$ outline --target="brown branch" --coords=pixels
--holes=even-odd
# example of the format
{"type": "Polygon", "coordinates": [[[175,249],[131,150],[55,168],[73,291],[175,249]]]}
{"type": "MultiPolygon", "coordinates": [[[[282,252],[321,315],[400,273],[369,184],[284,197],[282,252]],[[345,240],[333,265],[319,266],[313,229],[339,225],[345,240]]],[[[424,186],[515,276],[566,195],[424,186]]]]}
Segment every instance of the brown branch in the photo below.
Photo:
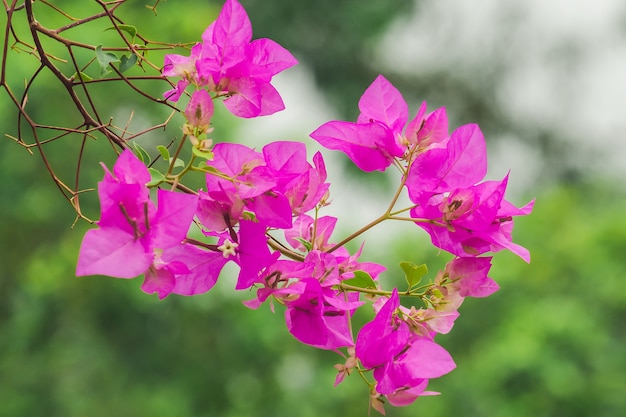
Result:
{"type": "MultiPolygon", "coordinates": [[[[120,26],[126,24],[115,13],[126,0],[106,1],[94,0],[103,10],[90,16],[76,18],[47,0],[36,0],[72,21],[57,28],[44,27],[35,17],[35,0],[25,0],[23,4],[17,4],[17,0],[3,0],[7,17],[0,72],[0,84],[17,110],[17,135],[4,134],[29,152],[36,148],[42,164],[61,193],[76,211],[75,222],[81,219],[93,222],[81,212],[80,198],[84,193],[93,191],[93,188],[79,189],[84,166],[87,162],[87,148],[92,140],[105,139],[110,145],[113,152],[118,154],[122,148],[128,147],[128,142],[157,129],[164,129],[179,111],[174,105],[142,88],[139,82],[164,83],[170,82],[159,74],[162,65],[156,65],[145,57],[148,51],[164,51],[182,47],[188,48],[191,44],[174,44],[151,41],[138,33],[130,40],[120,26]],[[67,38],[63,34],[67,30],[88,25],[102,19],[109,19],[124,47],[103,47],[103,51],[128,52],[136,55],[138,59],[137,65],[145,71],[154,71],[156,75],[125,76],[116,65],[110,65],[116,76],[87,81],[76,75],[86,70],[97,61],[95,56],[85,63],[78,58],[75,48],[95,51],[97,46],[67,38]],[[164,121],[137,132],[131,132],[129,128],[132,116],[120,127],[116,126],[110,116],[105,115],[97,104],[94,84],[116,82],[123,83],[131,94],[147,99],[151,103],[167,106],[172,110],[164,121]],[[51,74],[60,85],[71,102],[70,110],[82,119],[79,124],[56,126],[38,122],[29,108],[29,96],[33,97],[38,90],[34,87],[44,74],[51,74]],[[71,181],[67,183],[56,173],[54,167],[67,161],[57,161],[48,154],[48,144],[61,140],[69,142],[77,135],[81,136],[71,181]],[[6,70],[11,68],[10,53],[28,53],[37,59],[37,66],[25,77],[24,88],[13,88],[10,78],[14,74],[6,70]],[[68,59],[61,53],[52,55],[48,46],[51,41],[64,46],[68,59]],[[24,38],[18,27],[18,17],[28,24],[28,38],[24,38]],[[71,64],[74,74],[68,74],[59,62],[71,64]],[[134,43],[134,38],[145,44],[139,45],[134,43]],[[16,11],[23,11],[25,15],[19,15],[16,11]]],[[[195,193],[191,189],[181,184],[174,184],[182,192],[195,193]]]]}

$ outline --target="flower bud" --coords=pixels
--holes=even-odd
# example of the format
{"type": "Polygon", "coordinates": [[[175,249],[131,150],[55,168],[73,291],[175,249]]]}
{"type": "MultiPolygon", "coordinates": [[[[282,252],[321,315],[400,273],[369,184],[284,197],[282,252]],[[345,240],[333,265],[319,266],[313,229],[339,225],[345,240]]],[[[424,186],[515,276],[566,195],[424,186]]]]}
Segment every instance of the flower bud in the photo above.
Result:
{"type": "Polygon", "coordinates": [[[212,98],[206,90],[202,89],[203,90],[196,90],[193,94],[184,112],[187,119],[188,124],[195,133],[194,136],[198,136],[208,131],[210,122],[214,112],[214,108],[212,98]]]}

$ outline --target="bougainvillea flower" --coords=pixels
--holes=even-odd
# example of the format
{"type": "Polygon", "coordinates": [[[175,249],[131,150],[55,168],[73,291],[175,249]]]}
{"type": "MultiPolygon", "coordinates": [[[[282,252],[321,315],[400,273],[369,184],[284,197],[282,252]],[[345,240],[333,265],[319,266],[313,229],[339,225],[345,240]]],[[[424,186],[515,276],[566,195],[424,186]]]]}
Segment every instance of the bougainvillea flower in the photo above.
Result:
{"type": "MultiPolygon", "coordinates": [[[[270,264],[265,270],[261,278],[258,282],[259,286],[256,298],[243,302],[248,308],[256,309],[271,296],[283,302],[297,298],[301,292],[302,285],[298,283],[301,279],[310,278],[313,274],[313,264],[285,259],[280,259],[270,264]]],[[[270,303],[272,312],[274,311],[273,304],[270,303]]]]}
{"type": "Polygon", "coordinates": [[[83,239],[77,265],[77,276],[101,274],[121,278],[132,278],[142,274],[150,268],[155,258],[155,252],[179,245],[185,237],[196,210],[197,196],[160,190],[157,195],[158,203],[157,208],[149,199],[149,194],[146,184],[149,180],[149,174],[146,167],[127,149],[120,156],[114,167],[113,173],[107,172],[98,187],[101,201],[101,219],[97,223],[99,227],[88,231],[83,239]]]}
{"type": "Polygon", "coordinates": [[[331,121],[324,124],[309,135],[323,146],[329,149],[342,151],[354,162],[357,167],[366,172],[378,170],[383,172],[392,162],[394,157],[400,156],[404,153],[396,146],[394,137],[391,131],[381,124],[377,123],[362,124],[338,121],[331,121]]]}
{"type": "Polygon", "coordinates": [[[363,303],[356,300],[358,293],[351,294],[351,300],[345,301],[344,294],[327,287],[323,287],[316,278],[305,278],[295,284],[299,290],[299,295],[295,300],[285,302],[286,307],[285,318],[289,331],[301,342],[318,348],[330,350],[354,345],[349,325],[349,313],[359,307],[363,303]]]}
{"type": "Polygon", "coordinates": [[[355,254],[351,255],[345,247],[340,247],[332,253],[335,255],[338,264],[341,271],[340,278],[342,280],[354,278],[356,270],[367,273],[373,280],[377,280],[379,275],[387,269],[384,266],[373,262],[359,262],[358,260],[361,255],[365,243],[364,242],[355,254]]]}
{"type": "Polygon", "coordinates": [[[262,152],[264,160],[275,176],[277,181],[277,187],[281,189],[295,178],[308,170],[311,167],[307,160],[306,146],[303,142],[281,141],[277,141],[264,146],[262,152]]]}
{"type": "Polygon", "coordinates": [[[239,232],[234,235],[236,242],[231,242],[229,238],[234,237],[227,233],[215,233],[219,238],[216,250],[208,250],[186,243],[163,250],[148,271],[142,289],[147,292],[156,292],[162,298],[170,293],[182,295],[194,295],[209,291],[216,283],[222,269],[227,262],[232,261],[239,265],[240,270],[236,286],[238,290],[249,288],[256,283],[262,281],[268,267],[275,263],[279,255],[278,251],[271,254],[267,245],[266,228],[263,224],[242,220],[239,224],[239,232]]]}
{"type": "Polygon", "coordinates": [[[424,385],[425,380],[440,377],[452,371],[456,366],[450,354],[442,347],[427,337],[413,337],[405,350],[381,367],[374,369],[373,376],[377,380],[376,391],[385,395],[393,394],[403,390],[424,385]]]}
{"type": "MultiPolygon", "coordinates": [[[[456,309],[460,303],[456,305],[450,304],[450,299],[441,297],[433,302],[439,301],[441,303],[436,305],[437,309],[431,307],[418,309],[413,306],[411,309],[406,308],[401,306],[400,309],[404,312],[405,319],[411,328],[411,331],[417,335],[422,336],[429,337],[434,334],[446,334],[450,332],[454,325],[455,321],[460,315],[456,309]],[[442,306],[446,308],[438,308],[442,306]]],[[[458,298],[462,300],[462,297],[456,297],[458,298]]]]}
{"type": "Polygon", "coordinates": [[[449,353],[430,338],[413,334],[409,326],[400,315],[400,306],[398,293],[395,288],[391,296],[380,309],[372,321],[363,326],[357,337],[356,346],[356,356],[366,368],[374,369],[373,375],[377,382],[376,391],[381,394],[388,396],[393,396],[405,392],[404,396],[400,395],[395,397],[397,403],[411,401],[424,393],[428,379],[440,377],[454,369],[455,365],[449,353]],[[411,393],[408,397],[406,391],[411,393]]]}
{"type": "Polygon", "coordinates": [[[203,231],[208,234],[225,231],[230,227],[235,226],[243,215],[245,201],[236,198],[230,199],[228,193],[223,193],[213,192],[209,195],[208,193],[200,191],[198,205],[196,214],[203,231]]]}
{"type": "Polygon", "coordinates": [[[324,216],[314,219],[310,215],[302,214],[295,219],[292,228],[285,230],[285,237],[287,242],[294,248],[303,252],[307,250],[301,241],[311,242],[311,249],[326,250],[333,246],[329,243],[329,239],[336,225],[337,218],[330,216],[324,216]],[[312,235],[315,231],[315,236],[312,235]]]}
{"type": "Polygon", "coordinates": [[[414,119],[408,122],[408,106],[401,94],[385,77],[379,75],[365,91],[359,101],[360,114],[356,122],[334,121],[327,122],[311,133],[311,137],[327,148],[344,152],[359,168],[365,171],[384,170],[393,163],[394,159],[403,157],[408,146],[415,145],[422,151],[429,148],[444,147],[447,140],[447,116],[443,108],[426,116],[426,103],[423,103],[414,119]]]}
{"type": "Polygon", "coordinates": [[[463,188],[471,186],[483,180],[487,170],[487,157],[484,137],[479,127],[475,124],[468,124],[460,127],[455,130],[447,141],[445,147],[435,147],[417,155],[411,164],[406,184],[411,200],[417,203],[424,194],[429,195],[442,193],[458,188],[463,188]]]}
{"type": "Polygon", "coordinates": [[[265,234],[267,228],[265,224],[242,220],[240,223],[238,255],[236,262],[240,267],[240,271],[235,289],[246,289],[258,282],[263,276],[263,272],[273,263],[279,258],[279,252],[270,253],[267,243],[267,238],[265,234]]]}
{"type": "Polygon", "coordinates": [[[380,309],[373,320],[363,326],[357,335],[356,346],[356,357],[360,360],[364,367],[371,369],[382,366],[393,359],[396,355],[400,354],[407,344],[411,336],[409,327],[404,321],[396,321],[394,318],[397,310],[400,305],[397,290],[394,289],[391,296],[380,309]]]}
{"type": "Polygon", "coordinates": [[[293,142],[275,142],[264,147],[262,153],[243,145],[232,143],[219,143],[213,148],[214,158],[206,163],[215,171],[207,174],[207,193],[201,192],[198,217],[206,226],[213,225],[215,230],[224,230],[226,226],[225,218],[233,220],[235,224],[245,209],[254,213],[258,220],[271,227],[286,229],[292,227],[292,215],[314,208],[327,193],[329,185],[326,181],[326,171],[321,154],[317,153],[314,157],[315,166],[311,166],[306,157],[306,148],[304,144],[293,142]]]}
{"type": "Polygon", "coordinates": [[[463,258],[456,258],[446,264],[445,270],[439,272],[434,280],[433,285],[428,291],[428,300],[431,307],[424,309],[409,308],[400,307],[403,311],[409,324],[414,332],[425,336],[432,332],[446,334],[452,329],[454,322],[459,315],[458,310],[466,297],[487,297],[499,289],[497,283],[487,276],[491,266],[491,257],[465,257],[463,258]]]}
{"type": "Polygon", "coordinates": [[[401,134],[408,119],[408,106],[401,94],[384,76],[378,75],[366,90],[359,100],[358,107],[361,112],[357,119],[357,123],[367,123],[376,122],[380,123],[386,127],[397,136],[401,134]]]}
{"type": "MultiPolygon", "coordinates": [[[[491,263],[492,257],[473,257],[469,258],[455,258],[447,264],[443,272],[443,276],[450,282],[445,286],[449,289],[454,289],[461,297],[472,297],[481,298],[486,297],[496,292],[499,288],[498,284],[487,275],[491,267],[491,263]]],[[[442,279],[438,277],[435,280],[435,286],[442,279]]]]}
{"type": "Polygon", "coordinates": [[[330,184],[326,182],[327,176],[325,165],[321,153],[317,152],[313,157],[314,166],[310,166],[306,171],[292,180],[292,181],[285,185],[284,194],[289,201],[293,214],[297,215],[308,212],[314,208],[324,200],[328,198],[330,184]]]}
{"type": "Polygon", "coordinates": [[[208,26],[202,35],[202,42],[195,45],[188,57],[176,54],[166,54],[162,75],[170,77],[183,77],[174,88],[164,94],[166,99],[177,101],[186,87],[190,84],[204,88],[221,96],[227,97],[224,103],[227,109],[237,116],[248,118],[272,114],[284,109],[284,104],[278,92],[271,84],[273,76],[298,63],[291,53],[274,41],[265,38],[252,41],[252,27],[246,11],[237,0],[226,0],[216,20],[208,26]]]}
{"type": "Polygon", "coordinates": [[[328,192],[329,184],[325,182],[327,178],[326,168],[321,153],[317,152],[313,157],[314,167],[306,160],[306,145],[301,142],[280,141],[266,145],[262,151],[266,162],[277,182],[274,191],[281,193],[288,199],[293,213],[297,215],[308,211],[315,207],[328,192]]]}
{"type": "Polygon", "coordinates": [[[445,108],[440,108],[427,115],[426,114],[427,103],[423,102],[420,107],[417,114],[413,120],[409,122],[405,130],[405,142],[410,145],[418,145],[418,150],[422,152],[429,149],[437,147],[445,147],[446,143],[449,138],[448,127],[448,120],[445,108]]]}
{"type": "Polygon", "coordinates": [[[276,182],[265,168],[257,171],[256,167],[265,167],[265,161],[262,154],[247,146],[235,143],[222,142],[215,145],[213,149],[214,156],[212,160],[207,161],[207,165],[215,169],[220,175],[210,173],[206,175],[207,190],[208,194],[223,192],[240,199],[253,198],[269,190],[275,186],[276,182]]]}
{"type": "Polygon", "coordinates": [[[203,132],[207,130],[214,112],[214,108],[213,101],[209,94],[206,90],[201,89],[193,92],[190,100],[184,112],[188,124],[203,132]]]}
{"type": "Polygon", "coordinates": [[[227,0],[224,5],[216,21],[211,24],[202,35],[202,51],[196,62],[197,76],[200,82],[210,90],[222,94],[226,93],[230,96],[224,103],[227,109],[238,116],[247,118],[271,114],[284,109],[284,104],[278,92],[270,83],[273,76],[297,63],[296,59],[284,48],[270,39],[259,39],[252,41],[252,27],[246,12],[237,0],[227,0]]]}
{"type": "Polygon", "coordinates": [[[217,281],[221,271],[224,266],[230,259],[226,257],[220,252],[205,250],[190,244],[185,244],[170,248],[163,253],[161,258],[167,265],[171,265],[176,262],[180,262],[184,264],[186,269],[175,271],[173,285],[169,292],[180,295],[192,295],[201,294],[206,292],[213,288],[217,281]]]}
{"type": "Polygon", "coordinates": [[[330,287],[340,284],[340,272],[337,258],[336,258],[335,253],[329,253],[316,250],[311,250],[304,259],[304,263],[312,265],[311,276],[316,277],[317,279],[323,287],[330,287]]]}
{"type": "Polygon", "coordinates": [[[309,135],[327,149],[339,150],[343,152],[363,171],[385,170],[393,161],[397,157],[401,157],[404,153],[404,149],[398,141],[397,133],[404,127],[408,118],[408,107],[398,90],[380,74],[363,94],[359,102],[361,113],[356,122],[334,121],[327,122],[309,135]]]}
{"type": "Polygon", "coordinates": [[[501,181],[489,181],[467,188],[454,190],[447,195],[436,195],[427,200],[423,200],[411,210],[411,216],[416,219],[424,219],[429,221],[417,221],[416,224],[428,232],[434,245],[460,257],[475,256],[489,251],[496,252],[507,248],[526,261],[530,262],[530,255],[528,250],[512,242],[513,217],[530,214],[534,201],[521,208],[517,208],[504,199],[508,176],[501,181]]]}
{"type": "MultiPolygon", "coordinates": [[[[263,154],[243,145],[232,143],[219,143],[213,148],[214,158],[206,164],[215,169],[219,174],[212,173],[206,174],[207,192],[202,198],[199,215],[214,223],[219,221],[219,217],[227,210],[230,214],[241,213],[244,208],[254,212],[257,218],[267,226],[283,228],[291,227],[292,221],[292,214],[289,201],[285,196],[274,190],[277,185],[275,174],[266,164],[263,154]],[[211,204],[211,200],[220,204],[211,204]]],[[[236,222],[240,217],[230,218],[236,222]]]]}
{"type": "Polygon", "coordinates": [[[425,391],[428,384],[429,380],[425,379],[419,383],[409,388],[403,388],[396,391],[390,394],[386,394],[385,396],[390,404],[397,407],[400,406],[406,406],[411,404],[419,397],[426,396],[439,395],[438,392],[429,391],[425,391]]]}
{"type": "Polygon", "coordinates": [[[200,85],[197,75],[196,62],[201,55],[202,45],[199,43],[192,48],[189,56],[184,56],[177,54],[167,54],[164,58],[164,66],[161,74],[166,77],[183,77],[176,84],[173,89],[166,91],[163,95],[166,100],[177,102],[189,84],[200,85]]]}

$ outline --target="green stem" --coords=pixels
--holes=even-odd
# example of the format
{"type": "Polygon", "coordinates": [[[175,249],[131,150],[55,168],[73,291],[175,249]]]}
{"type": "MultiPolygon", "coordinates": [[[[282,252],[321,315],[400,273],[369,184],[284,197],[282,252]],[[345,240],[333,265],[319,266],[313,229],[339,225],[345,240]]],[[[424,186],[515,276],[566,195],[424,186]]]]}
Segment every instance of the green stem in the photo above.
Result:
{"type": "Polygon", "coordinates": [[[397,202],[406,182],[408,174],[408,169],[407,172],[402,175],[402,178],[400,184],[396,190],[396,191],[393,198],[389,205],[385,214],[389,216],[393,209],[393,208],[397,202]]]}
{"type": "MultiPolygon", "coordinates": [[[[339,285],[339,289],[344,291],[351,291],[363,293],[373,295],[385,296],[389,297],[392,295],[392,291],[382,290],[370,288],[366,288],[349,285],[342,282],[339,285]]],[[[403,296],[410,297],[419,298],[424,302],[424,296],[427,289],[433,285],[432,283],[428,283],[420,286],[413,289],[408,288],[406,291],[398,292],[398,296],[403,296]],[[425,290],[422,292],[418,291],[425,290]]]]}
{"type": "Polygon", "coordinates": [[[340,289],[346,291],[353,291],[358,292],[375,295],[388,296],[392,295],[391,291],[380,290],[376,289],[359,287],[343,283],[340,283],[339,286],[340,289]]]}
{"type": "Polygon", "coordinates": [[[369,370],[363,370],[359,364],[357,362],[357,364],[355,367],[358,373],[362,379],[368,386],[371,389],[369,390],[373,389],[375,384],[369,381],[366,376],[365,373],[365,372],[369,372],[369,370]]]}
{"type": "Polygon", "coordinates": [[[406,217],[402,217],[390,215],[389,218],[391,220],[406,221],[416,223],[433,223],[433,220],[429,219],[417,218],[406,217]]]}
{"type": "MultiPolygon", "coordinates": [[[[181,172],[174,176],[172,186],[172,190],[173,190],[177,187],[178,187],[180,180],[191,168],[196,157],[194,154],[192,154],[190,160],[186,166],[185,166],[181,172]]],[[[174,157],[173,160],[175,160],[174,157]]]]}
{"type": "Polygon", "coordinates": [[[416,204],[409,207],[392,212],[389,213],[392,217],[407,211],[409,211],[419,205],[416,204]]]}
{"type": "MultiPolygon", "coordinates": [[[[341,282],[339,285],[339,289],[345,291],[351,291],[369,294],[373,295],[388,296],[388,297],[392,295],[392,291],[382,290],[370,288],[366,288],[354,286],[341,282]]],[[[423,293],[414,293],[413,291],[407,290],[408,291],[399,292],[397,293],[401,296],[417,297],[421,298],[423,295],[423,293]]],[[[416,290],[429,287],[431,284],[424,285],[415,289],[416,290]]]]}

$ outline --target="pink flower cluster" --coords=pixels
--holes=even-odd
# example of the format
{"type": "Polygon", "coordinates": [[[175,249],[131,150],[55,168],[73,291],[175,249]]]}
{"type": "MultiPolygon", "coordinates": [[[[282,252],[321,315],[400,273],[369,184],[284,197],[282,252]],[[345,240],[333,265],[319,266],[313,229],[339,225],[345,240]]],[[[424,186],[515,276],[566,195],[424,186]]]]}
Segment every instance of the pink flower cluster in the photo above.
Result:
{"type": "Polygon", "coordinates": [[[173,89],[165,93],[165,98],[177,101],[188,85],[203,87],[219,96],[228,97],[223,103],[229,111],[238,116],[247,118],[272,114],[285,108],[283,102],[277,91],[270,83],[273,76],[297,63],[296,59],[285,49],[271,39],[259,39],[252,41],[252,27],[247,14],[238,1],[226,1],[217,19],[202,33],[202,42],[192,47],[190,56],[183,56],[175,54],[166,55],[163,71],[164,76],[182,78],[173,89]]]}
{"type": "Polygon", "coordinates": [[[491,257],[478,257],[476,258],[456,258],[447,264],[446,268],[438,274],[433,284],[425,293],[426,308],[407,308],[400,305],[398,292],[395,288],[390,297],[379,297],[374,306],[377,311],[376,318],[362,327],[357,337],[355,354],[365,368],[373,370],[373,376],[376,382],[372,400],[375,407],[379,395],[384,395],[391,404],[397,406],[409,405],[419,396],[438,394],[426,390],[429,379],[440,377],[457,367],[448,352],[434,341],[436,334],[447,334],[452,328],[455,320],[459,315],[458,310],[465,297],[486,297],[496,291],[500,287],[487,275],[491,265],[491,257]]]}
{"type": "Polygon", "coordinates": [[[190,84],[196,88],[185,110],[182,145],[188,137],[194,152],[182,174],[172,175],[171,168],[154,184],[150,170],[129,150],[125,149],[97,187],[102,209],[98,228],[87,231],[79,253],[77,275],[106,275],[123,279],[144,275],[143,290],[163,298],[170,294],[191,295],[205,293],[215,285],[224,266],[231,261],[239,267],[236,290],[256,289],[256,296],[244,304],[253,309],[270,299],[282,304],[288,330],[302,343],[340,353],[346,360],[338,368],[336,384],[353,371],[374,378],[369,384],[372,407],[384,414],[383,397],[392,405],[408,405],[420,396],[434,394],[426,390],[429,380],[450,372],[456,365],[448,352],[434,341],[436,335],[448,333],[459,315],[458,310],[465,297],[487,297],[499,288],[488,275],[492,257],[478,255],[507,249],[529,262],[528,250],[512,242],[513,217],[531,213],[533,202],[519,209],[503,198],[508,180],[484,181],[487,168],[486,145],[478,125],[464,125],[449,133],[445,108],[427,114],[425,102],[409,122],[408,106],[399,91],[382,76],[377,77],[358,102],[361,113],[356,122],[331,121],[322,125],[310,135],[326,148],[343,151],[362,171],[384,170],[393,165],[400,173],[398,193],[405,189],[413,205],[393,213],[409,213],[409,218],[391,214],[397,195],[383,219],[414,223],[430,235],[433,245],[455,256],[431,283],[421,285],[407,273],[408,289],[383,290],[379,278],[385,266],[360,261],[361,249],[352,254],[342,245],[360,235],[358,231],[338,244],[330,242],[338,218],[319,214],[330,201],[325,162],[318,152],[309,163],[303,142],[273,142],[258,150],[236,143],[216,143],[208,138],[215,99],[226,97],[223,104],[235,114],[245,118],[271,114],[283,108],[282,100],[270,82],[273,75],[297,63],[290,53],[269,39],[252,40],[250,21],[237,0],[227,0],[217,20],[209,26],[189,56],[167,55],[163,75],[182,78],[165,97],[176,101],[190,84]],[[376,316],[353,336],[351,316],[364,303],[363,294],[372,300],[376,316]],[[201,172],[206,186],[196,191],[181,186],[182,175],[201,172]],[[156,204],[152,201],[150,188],[156,188],[156,204]],[[400,298],[419,302],[403,306],[400,298]],[[203,162],[193,165],[199,154],[203,162]],[[170,184],[170,191],[159,187],[170,184]]]}
{"type": "Polygon", "coordinates": [[[219,143],[213,149],[214,159],[206,164],[213,169],[206,176],[206,189],[193,194],[157,189],[157,206],[150,200],[148,184],[150,177],[148,169],[130,150],[126,150],[119,156],[112,173],[108,169],[98,188],[101,205],[101,215],[97,228],[87,232],[80,250],[77,269],[78,276],[98,274],[121,278],[132,278],[144,273],[143,291],[157,293],[161,299],[170,294],[193,295],[206,292],[214,286],[224,265],[231,260],[241,266],[236,289],[245,289],[264,281],[271,266],[281,253],[270,253],[266,232],[270,229],[284,229],[291,233],[293,215],[312,209],[327,193],[326,173],[321,154],[316,154],[314,167],[307,162],[305,144],[293,142],[275,142],[264,147],[262,153],[235,143],[219,143]],[[212,238],[213,243],[204,243],[187,236],[193,222],[206,236],[212,238]]]}
{"type": "Polygon", "coordinates": [[[411,200],[416,205],[409,211],[417,224],[429,233],[434,245],[457,256],[471,256],[508,249],[529,263],[529,252],[524,248],[512,242],[513,216],[527,215],[532,211],[533,201],[521,208],[517,208],[503,198],[508,180],[482,182],[487,171],[487,158],[485,140],[478,126],[474,124],[464,125],[449,133],[446,113],[444,107],[426,115],[426,104],[423,103],[414,119],[408,122],[408,106],[401,94],[390,82],[380,74],[368,88],[359,101],[360,114],[356,122],[332,121],[325,123],[310,135],[326,148],[342,151],[363,171],[384,170],[393,164],[399,165],[404,175],[403,180],[411,200]]]}

